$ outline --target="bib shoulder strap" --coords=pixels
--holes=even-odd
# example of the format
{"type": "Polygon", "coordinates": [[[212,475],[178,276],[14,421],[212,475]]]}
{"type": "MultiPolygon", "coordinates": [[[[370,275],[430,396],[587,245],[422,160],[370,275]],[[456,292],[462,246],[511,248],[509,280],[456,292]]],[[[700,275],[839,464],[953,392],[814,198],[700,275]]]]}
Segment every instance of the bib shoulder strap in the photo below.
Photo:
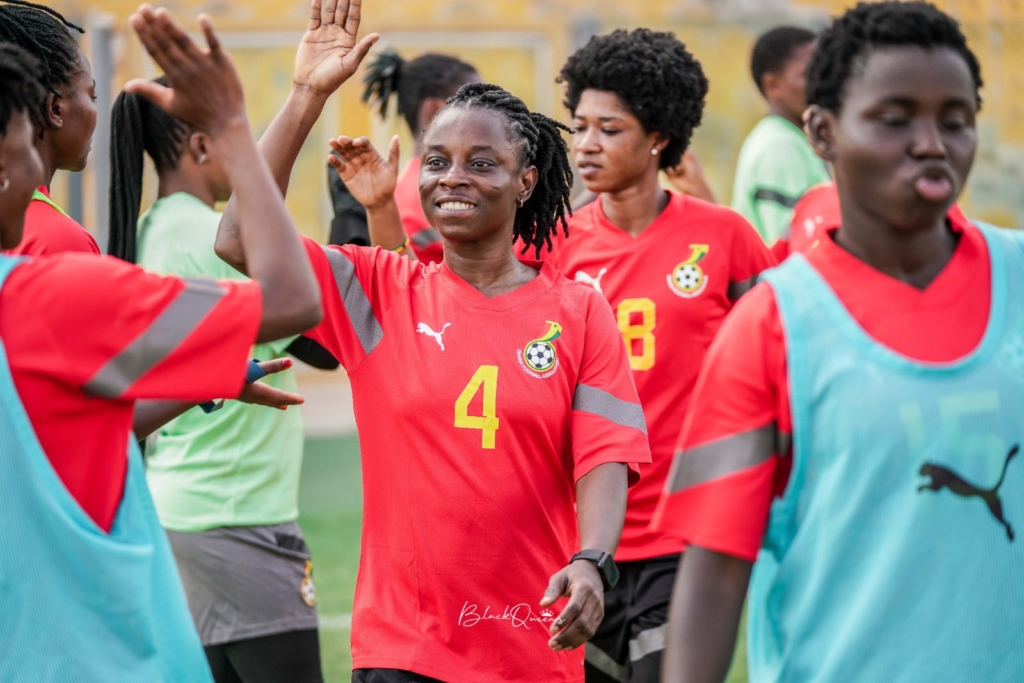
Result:
{"type": "Polygon", "coordinates": [[[66,212],[51,199],[37,189],[33,192],[33,201],[40,201],[48,205],[63,215],[67,216],[66,212]]]}

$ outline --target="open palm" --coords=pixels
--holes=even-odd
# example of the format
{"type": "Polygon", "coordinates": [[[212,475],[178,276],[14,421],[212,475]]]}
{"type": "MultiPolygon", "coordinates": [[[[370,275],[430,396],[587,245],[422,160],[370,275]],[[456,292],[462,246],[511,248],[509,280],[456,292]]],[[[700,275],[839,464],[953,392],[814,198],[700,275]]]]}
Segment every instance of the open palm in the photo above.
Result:
{"type": "Polygon", "coordinates": [[[336,154],[330,157],[330,163],[336,170],[354,198],[369,210],[388,202],[393,196],[398,177],[399,147],[398,136],[393,137],[389,147],[389,155],[387,159],[383,158],[366,137],[354,139],[342,136],[329,141],[336,154]]]}
{"type": "Polygon", "coordinates": [[[362,0],[312,0],[309,24],[297,52],[293,79],[297,85],[308,87],[326,97],[331,94],[353,75],[370,48],[380,37],[375,33],[358,40],[362,0]]]}

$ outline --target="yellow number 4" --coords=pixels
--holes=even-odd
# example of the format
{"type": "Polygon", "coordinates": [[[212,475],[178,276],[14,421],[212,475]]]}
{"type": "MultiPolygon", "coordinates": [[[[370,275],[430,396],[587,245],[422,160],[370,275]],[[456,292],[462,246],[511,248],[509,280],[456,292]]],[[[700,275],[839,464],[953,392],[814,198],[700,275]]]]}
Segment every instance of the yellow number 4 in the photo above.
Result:
{"type": "Polygon", "coordinates": [[[482,449],[494,449],[496,432],[499,428],[499,419],[496,415],[496,397],[498,366],[484,365],[478,368],[460,395],[455,404],[455,427],[460,428],[482,430],[482,449]],[[468,411],[470,402],[483,385],[482,416],[469,415],[468,411]]]}

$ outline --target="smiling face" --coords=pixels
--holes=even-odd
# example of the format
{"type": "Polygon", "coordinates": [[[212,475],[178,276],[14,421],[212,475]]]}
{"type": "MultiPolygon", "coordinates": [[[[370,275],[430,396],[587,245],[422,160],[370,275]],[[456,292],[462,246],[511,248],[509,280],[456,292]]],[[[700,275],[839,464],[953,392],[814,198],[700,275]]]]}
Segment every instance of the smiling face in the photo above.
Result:
{"type": "Polygon", "coordinates": [[[439,113],[424,135],[419,186],[422,207],[429,222],[446,240],[454,243],[478,241],[489,238],[507,239],[510,246],[518,199],[527,200],[536,184],[537,170],[522,159],[523,143],[510,138],[510,122],[501,112],[479,108],[449,108],[439,113]]]}
{"type": "Polygon", "coordinates": [[[43,136],[52,147],[52,156],[55,168],[75,172],[81,171],[86,167],[97,122],[96,86],[89,62],[83,53],[79,52],[79,68],[72,74],[70,83],[56,87],[60,97],[51,97],[48,115],[50,126],[43,136]]]}
{"type": "Polygon", "coordinates": [[[638,118],[628,110],[617,94],[607,91],[588,89],[583,91],[573,117],[572,154],[581,179],[588,190],[595,193],[618,192],[653,177],[656,183],[661,152],[667,144],[659,134],[646,132],[638,118]],[[651,154],[656,149],[660,155],[651,154]]]}
{"type": "Polygon", "coordinates": [[[0,218],[0,249],[12,249],[21,242],[26,211],[32,199],[33,192],[43,181],[43,167],[38,151],[33,144],[35,127],[27,113],[15,111],[7,124],[6,134],[0,137],[0,189],[0,218]]]}
{"type": "Polygon", "coordinates": [[[935,227],[959,195],[971,169],[977,145],[975,122],[977,110],[976,90],[965,58],[949,48],[890,47],[872,50],[846,84],[839,114],[815,107],[808,127],[811,140],[820,155],[833,163],[846,226],[847,216],[866,217],[903,230],[921,230],[935,227]]]}

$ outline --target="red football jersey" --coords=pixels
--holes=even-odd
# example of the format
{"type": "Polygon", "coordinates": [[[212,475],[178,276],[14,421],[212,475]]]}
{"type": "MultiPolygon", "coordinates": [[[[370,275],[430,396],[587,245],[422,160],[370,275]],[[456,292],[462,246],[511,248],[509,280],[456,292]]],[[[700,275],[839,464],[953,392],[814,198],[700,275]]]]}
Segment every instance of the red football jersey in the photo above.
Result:
{"type": "Polygon", "coordinates": [[[262,307],[260,287],[252,282],[196,281],[156,276],[117,259],[76,253],[28,260],[14,269],[0,293],[0,335],[15,386],[36,436],[65,487],[100,528],[109,532],[121,498],[127,464],[125,456],[132,430],[135,400],[143,398],[194,400],[236,396],[242,388],[248,356],[258,330],[262,307]]]}
{"type": "Polygon", "coordinates": [[[443,247],[441,235],[430,226],[423,211],[419,191],[418,180],[421,163],[419,157],[410,159],[398,180],[394,194],[405,233],[409,238],[414,252],[419,260],[428,263],[443,261],[443,247]]]}
{"type": "MultiPolygon", "coordinates": [[[[838,193],[834,182],[818,184],[807,191],[795,205],[792,220],[787,234],[772,245],[771,249],[777,260],[781,262],[791,253],[804,252],[828,232],[841,226],[841,214],[838,193]]],[[[951,221],[963,222],[967,220],[957,203],[950,210],[948,216],[951,221]]]]}
{"type": "Polygon", "coordinates": [[[577,212],[570,221],[570,237],[558,241],[551,261],[567,276],[591,286],[610,302],[623,337],[648,427],[653,464],[641,468],[642,480],[630,490],[626,522],[616,559],[620,561],[640,560],[682,551],[683,542],[648,528],[670,467],[674,449],[703,356],[733,303],[752,286],[758,274],[775,263],[756,231],[739,215],[730,209],[672,192],[668,206],[647,229],[634,238],[610,222],[604,214],[600,198],[577,212]]]}
{"type": "Polygon", "coordinates": [[[325,322],[307,334],[333,353],[349,372],[362,451],[364,504],[362,552],[353,613],[352,648],[353,668],[396,668],[452,682],[533,681],[577,681],[583,679],[583,649],[554,653],[548,648],[549,628],[559,609],[537,606],[550,578],[578,549],[575,482],[603,463],[644,463],[650,460],[643,416],[614,319],[597,292],[564,279],[549,265],[536,264],[538,277],[511,292],[489,299],[442,264],[426,265],[378,248],[323,247],[307,240],[311,261],[323,293],[325,322]]]}
{"type": "MultiPolygon", "coordinates": [[[[101,253],[95,239],[77,222],[44,201],[35,198],[27,209],[22,239],[18,246],[2,253],[11,255],[32,256],[47,256],[72,252],[98,255],[101,253]]],[[[49,194],[46,188],[41,186],[36,190],[48,198],[49,194]]]]}
{"type": "MultiPolygon", "coordinates": [[[[758,554],[773,499],[785,490],[791,465],[792,417],[790,412],[784,332],[771,288],[764,284],[756,286],[727,319],[706,357],[694,393],[694,406],[684,424],[677,448],[681,459],[698,450],[704,458],[716,458],[722,463],[715,478],[699,483],[670,482],[655,516],[655,525],[702,547],[753,561],[758,554]],[[751,456],[752,444],[781,452],[756,454],[764,459],[751,456]],[[744,463],[758,463],[737,468],[728,465],[742,452],[744,463]]],[[[828,231],[805,254],[853,317],[870,336],[904,356],[927,362],[949,362],[967,355],[982,341],[988,321],[991,298],[991,267],[985,237],[958,212],[950,212],[951,227],[962,236],[953,255],[941,273],[923,291],[876,270],[837,246],[828,231]]]]}

